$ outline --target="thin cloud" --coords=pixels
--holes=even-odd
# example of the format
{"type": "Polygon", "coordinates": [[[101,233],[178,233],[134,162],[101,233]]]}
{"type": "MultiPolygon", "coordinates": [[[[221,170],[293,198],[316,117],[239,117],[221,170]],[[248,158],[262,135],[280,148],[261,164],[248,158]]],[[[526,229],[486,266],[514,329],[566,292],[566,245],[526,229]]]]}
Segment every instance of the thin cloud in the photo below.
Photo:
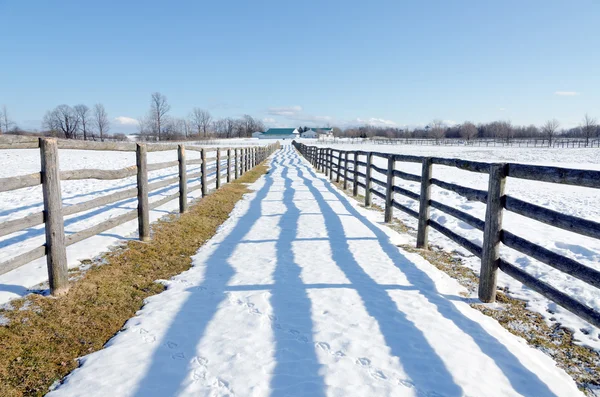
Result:
{"type": "Polygon", "coordinates": [[[301,113],[302,111],[302,107],[300,106],[291,106],[287,107],[273,107],[269,108],[267,112],[269,115],[278,116],[290,117],[295,116],[301,113]]]}
{"type": "Polygon", "coordinates": [[[123,125],[136,126],[139,124],[139,121],[133,118],[128,117],[124,116],[120,116],[115,118],[115,121],[119,124],[123,125]]]}
{"type": "Polygon", "coordinates": [[[559,96],[576,96],[581,94],[579,92],[571,91],[557,91],[553,94],[559,96]]]}
{"type": "Polygon", "coordinates": [[[391,120],[388,120],[380,118],[372,118],[374,117],[367,119],[356,118],[356,122],[360,124],[365,124],[373,126],[390,127],[396,127],[397,123],[391,120]]]}

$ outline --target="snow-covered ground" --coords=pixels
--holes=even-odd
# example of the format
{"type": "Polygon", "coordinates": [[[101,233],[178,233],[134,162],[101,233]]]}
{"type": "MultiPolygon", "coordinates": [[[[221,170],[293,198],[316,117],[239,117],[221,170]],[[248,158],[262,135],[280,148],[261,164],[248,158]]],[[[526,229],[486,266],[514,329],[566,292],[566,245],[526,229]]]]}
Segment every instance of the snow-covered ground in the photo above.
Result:
{"type": "Polygon", "coordinates": [[[241,200],[216,235],[193,256],[193,268],[165,282],[168,290],[147,299],[146,304],[102,350],[82,358],[82,364],[50,396],[311,396],[581,396],[573,380],[546,355],[532,348],[491,319],[471,307],[459,294],[465,290],[454,280],[418,256],[397,248],[407,238],[377,224],[381,215],[362,209],[320,176],[288,146],[274,156],[271,172],[251,186],[254,191],[241,200]]]}
{"type": "MultiPolygon", "coordinates": [[[[509,162],[600,170],[600,150],[591,149],[502,148],[456,147],[434,146],[347,145],[326,145],[345,150],[358,150],[465,159],[486,162],[509,162]]],[[[600,191],[595,189],[508,178],[505,192],[514,197],[574,216],[600,222],[600,191]]],[[[600,241],[552,227],[525,217],[505,211],[503,225],[505,229],[557,253],[578,261],[600,271],[600,241]]],[[[527,300],[530,308],[544,315],[549,321],[558,322],[574,330],[579,341],[600,350],[600,329],[596,328],[500,272],[499,285],[508,287],[514,297],[527,300]]],[[[579,280],[507,247],[501,246],[502,257],[540,279],[567,293],[587,305],[600,311],[600,291],[579,280]]],[[[487,191],[488,175],[460,170],[456,168],[434,165],[433,178],[487,191]]],[[[469,201],[455,193],[433,186],[431,198],[480,218],[485,218],[485,204],[469,201]]],[[[432,209],[433,219],[481,246],[482,232],[440,211],[432,209]]],[[[444,236],[432,230],[430,236],[430,242],[449,250],[455,250],[467,256],[466,263],[479,273],[480,261],[444,236]]],[[[396,169],[420,175],[421,164],[396,162],[396,169]]],[[[396,178],[396,184],[419,194],[419,183],[396,178]]],[[[418,212],[419,203],[396,193],[396,200],[418,212]]],[[[416,220],[396,209],[395,216],[416,229],[416,220]]],[[[387,168],[387,160],[374,157],[375,164],[383,168],[387,168]]],[[[386,177],[373,171],[374,178],[384,181],[386,177]]],[[[375,204],[382,201],[373,196],[375,204]]],[[[383,191],[381,187],[374,185],[375,189],[383,191]]]]}
{"type": "MultiPolygon", "coordinates": [[[[89,168],[98,169],[119,169],[135,165],[135,153],[82,150],[59,150],[59,165],[61,170],[72,170],[89,168]]],[[[75,244],[67,248],[68,267],[78,266],[83,259],[90,259],[107,250],[110,246],[123,239],[135,239],[137,235],[137,219],[75,244]]],[[[61,181],[63,205],[67,206],[131,188],[136,186],[136,176],[123,179],[103,181],[98,180],[61,181]]],[[[43,257],[15,270],[0,276],[0,304],[28,293],[28,289],[47,281],[46,258],[43,257]]],[[[33,187],[0,193],[0,222],[17,219],[42,210],[43,204],[41,185],[33,187]]],[[[65,217],[65,231],[67,235],[87,228],[113,217],[137,208],[137,200],[133,198],[65,217]]],[[[40,157],[38,149],[13,149],[0,151],[0,178],[40,172],[40,157]]],[[[42,245],[45,240],[44,226],[42,225],[8,235],[0,238],[0,263],[42,245]]],[[[162,206],[150,211],[150,220],[154,221],[171,212],[178,210],[178,198],[162,206]]],[[[152,152],[148,153],[148,163],[156,163],[177,160],[177,151],[152,152]]],[[[149,172],[149,183],[178,176],[177,166],[165,169],[149,172]]],[[[150,193],[150,202],[159,200],[177,192],[177,183],[150,193]]],[[[247,141],[256,144],[259,139],[223,141],[229,146],[235,146],[247,141]]],[[[190,174],[200,171],[200,165],[191,165],[186,168],[190,174]]],[[[199,152],[187,151],[187,159],[195,159],[200,157],[199,152]]],[[[200,189],[188,194],[189,201],[201,196],[200,189]]],[[[190,188],[199,184],[199,178],[188,180],[190,188]]],[[[215,175],[210,162],[208,168],[209,180],[215,175]]],[[[213,151],[208,157],[216,156],[213,151]]]]}

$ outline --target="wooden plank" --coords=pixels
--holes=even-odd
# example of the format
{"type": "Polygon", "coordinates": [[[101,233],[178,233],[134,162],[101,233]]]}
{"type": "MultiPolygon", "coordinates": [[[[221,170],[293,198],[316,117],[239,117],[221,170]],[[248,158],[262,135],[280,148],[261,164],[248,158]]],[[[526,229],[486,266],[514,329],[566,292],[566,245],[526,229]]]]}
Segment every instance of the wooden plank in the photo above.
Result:
{"type": "Polygon", "coordinates": [[[103,142],[83,141],[62,139],[58,141],[58,147],[61,149],[86,150],[107,151],[136,151],[136,143],[118,142],[103,142]]]}
{"type": "Polygon", "coordinates": [[[187,212],[188,208],[187,197],[187,181],[186,160],[185,145],[179,145],[178,150],[178,154],[179,188],[179,212],[183,213],[187,212]]]}
{"type": "Polygon", "coordinates": [[[459,235],[448,228],[435,221],[430,219],[429,223],[432,228],[445,236],[449,238],[462,247],[466,249],[474,255],[478,257],[482,257],[482,248],[477,245],[464,237],[459,235]]]}
{"type": "Polygon", "coordinates": [[[148,145],[148,152],[168,151],[169,150],[177,150],[179,145],[175,143],[152,143],[148,145]]]}
{"type": "Polygon", "coordinates": [[[234,150],[234,178],[237,179],[239,178],[239,161],[238,150],[236,147],[234,150]]]}
{"type": "Polygon", "coordinates": [[[437,209],[458,219],[468,224],[481,231],[485,230],[484,229],[485,222],[469,214],[454,208],[441,203],[434,200],[430,200],[430,206],[437,209]]]}
{"type": "Polygon", "coordinates": [[[73,170],[60,172],[60,176],[61,180],[81,180],[86,179],[109,180],[123,179],[137,174],[137,166],[131,166],[122,169],[114,170],[88,169],[73,170]]]}
{"type": "Polygon", "coordinates": [[[388,157],[387,176],[385,194],[384,222],[388,223],[392,222],[393,216],[393,207],[392,203],[394,198],[394,191],[395,179],[393,171],[395,167],[395,161],[393,156],[388,157]]]}
{"type": "Polygon", "coordinates": [[[175,161],[165,162],[149,164],[148,165],[147,167],[148,171],[153,171],[167,168],[174,167],[179,165],[179,161],[177,160],[175,161]]]}
{"type": "Polygon", "coordinates": [[[340,183],[341,173],[340,166],[341,168],[342,158],[342,151],[340,151],[338,152],[337,161],[338,161],[337,166],[336,179],[336,183],[340,183]]]}
{"type": "Polygon", "coordinates": [[[393,188],[394,192],[397,193],[401,194],[414,200],[419,201],[420,199],[420,195],[409,190],[394,185],[393,188]]]}
{"type": "Polygon", "coordinates": [[[507,175],[511,177],[546,182],[595,188],[600,188],[600,171],[592,170],[584,170],[545,166],[538,166],[521,164],[509,163],[507,175]]]}
{"type": "Polygon", "coordinates": [[[81,212],[127,199],[132,198],[137,196],[137,187],[136,187],[107,195],[83,202],[68,206],[63,206],[63,216],[67,216],[81,212]]]}
{"type": "Polygon", "coordinates": [[[0,237],[8,235],[31,227],[38,226],[44,223],[44,216],[43,212],[37,212],[21,218],[3,222],[4,223],[0,223],[0,237]]]}
{"type": "Polygon", "coordinates": [[[418,182],[420,183],[421,181],[421,176],[412,174],[397,170],[393,170],[393,175],[402,179],[407,180],[418,182]]]}
{"type": "Polygon", "coordinates": [[[4,192],[29,187],[36,186],[41,184],[41,172],[31,174],[4,178],[0,178],[0,192],[4,192]]]}
{"type": "Polygon", "coordinates": [[[379,167],[374,164],[372,164],[371,167],[373,170],[381,174],[386,175],[387,175],[388,171],[388,170],[379,167]]]}
{"type": "Polygon", "coordinates": [[[435,157],[432,157],[432,163],[446,166],[455,167],[464,170],[473,172],[484,173],[489,173],[490,163],[479,162],[457,159],[451,159],[435,157]]]}
{"type": "Polygon", "coordinates": [[[139,238],[142,241],[149,241],[150,239],[149,205],[148,201],[149,191],[147,167],[147,145],[142,143],[138,143],[136,151],[137,181],[137,194],[138,206],[137,210],[139,238]]]}
{"type": "Polygon", "coordinates": [[[502,243],[509,247],[540,261],[556,269],[566,273],[583,281],[597,288],[600,288],[600,272],[594,269],[588,267],[576,261],[556,253],[504,230],[501,235],[501,239],[502,243]]]}
{"type": "Polygon", "coordinates": [[[518,214],[535,220],[564,230],[594,238],[600,239],[600,223],[565,214],[530,203],[521,200],[507,195],[505,198],[505,209],[518,214]]]}
{"type": "Polygon", "coordinates": [[[187,165],[198,165],[202,163],[202,159],[201,158],[199,159],[191,159],[186,161],[187,165]]]}
{"type": "Polygon", "coordinates": [[[192,179],[201,178],[202,173],[199,171],[197,172],[188,174],[187,177],[188,181],[192,179]]]}
{"type": "Polygon", "coordinates": [[[487,192],[482,190],[475,189],[447,182],[432,178],[431,183],[444,189],[449,190],[462,196],[472,201],[478,201],[483,203],[487,203],[487,192]]]}
{"type": "Polygon", "coordinates": [[[58,144],[56,139],[46,138],[40,138],[40,143],[42,186],[44,207],[44,218],[46,241],[46,252],[48,275],[50,290],[52,295],[60,295],[66,293],[69,287],[68,280],[68,271],[65,241],[64,222],[62,212],[62,199],[61,194],[59,165],[58,144]]]}
{"type": "Polygon", "coordinates": [[[151,202],[149,207],[151,210],[159,207],[179,197],[179,192],[176,192],[159,200],[151,202]]]}
{"type": "Polygon", "coordinates": [[[422,178],[420,194],[419,215],[418,221],[417,242],[416,244],[417,248],[428,249],[428,230],[430,214],[430,208],[429,204],[431,191],[431,186],[432,162],[431,158],[424,158],[422,164],[422,178]]]}
{"type": "Polygon", "coordinates": [[[77,232],[68,236],[66,239],[66,245],[69,246],[76,243],[99,234],[106,231],[118,226],[124,223],[135,220],[138,216],[137,210],[133,210],[118,216],[112,217],[107,220],[93,226],[77,232]]]}
{"type": "Polygon", "coordinates": [[[169,178],[149,184],[148,187],[149,192],[168,186],[179,183],[179,176],[175,177],[169,178]]]}
{"type": "Polygon", "coordinates": [[[0,276],[14,270],[46,255],[46,246],[41,246],[25,253],[12,258],[0,263],[0,276]]]}
{"type": "Polygon", "coordinates": [[[506,164],[492,164],[489,169],[489,178],[488,195],[482,248],[481,265],[479,288],[479,299],[484,303],[495,302],[496,292],[498,262],[500,258],[499,251],[501,240],[502,223],[503,213],[503,200],[506,177],[506,164]]]}
{"type": "Polygon", "coordinates": [[[37,144],[37,148],[39,148],[39,138],[37,137],[18,135],[2,134],[4,135],[0,135],[0,145],[5,145],[7,146],[15,144],[37,144]]]}
{"type": "Polygon", "coordinates": [[[418,212],[411,209],[394,200],[392,203],[393,207],[400,210],[414,217],[414,218],[418,218],[419,217],[419,213],[418,212]]]}
{"type": "Polygon", "coordinates": [[[386,198],[386,195],[383,193],[375,189],[371,189],[371,193],[380,198],[383,200],[387,199],[386,198]]]}
{"type": "Polygon", "coordinates": [[[580,317],[596,327],[600,327],[600,313],[570,297],[566,294],[539,280],[522,270],[500,258],[499,263],[499,268],[505,273],[550,300],[554,302],[580,317]]]}

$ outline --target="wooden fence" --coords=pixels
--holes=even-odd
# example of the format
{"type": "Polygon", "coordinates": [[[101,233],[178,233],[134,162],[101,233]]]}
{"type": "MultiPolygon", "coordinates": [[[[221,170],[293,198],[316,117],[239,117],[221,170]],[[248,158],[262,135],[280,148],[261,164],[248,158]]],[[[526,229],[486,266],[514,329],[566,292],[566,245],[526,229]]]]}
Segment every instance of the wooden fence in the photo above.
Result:
{"type": "Polygon", "coordinates": [[[359,151],[349,151],[305,145],[294,141],[294,146],[304,157],[333,181],[342,182],[345,191],[352,182],[352,194],[357,197],[359,187],[365,190],[365,206],[370,206],[373,194],[385,202],[385,222],[391,222],[394,208],[400,210],[418,219],[417,247],[427,249],[429,228],[436,230],[481,259],[479,297],[482,302],[494,302],[496,295],[496,281],[498,269],[594,325],[600,328],[600,313],[501,258],[499,253],[500,243],[581,280],[596,288],[600,288],[600,272],[502,229],[503,211],[509,211],[549,225],[585,236],[600,239],[600,223],[557,212],[504,194],[504,188],[507,177],[594,188],[600,188],[600,171],[572,169],[511,163],[491,164],[464,160],[359,151]],[[467,187],[433,178],[432,169],[434,165],[448,166],[472,172],[489,174],[489,181],[487,191],[467,187]],[[454,192],[468,199],[486,204],[485,221],[430,198],[431,185],[454,192]],[[483,245],[479,246],[430,218],[429,214],[432,207],[465,222],[483,233],[483,245]],[[420,176],[395,169],[396,162],[420,163],[423,168],[420,176]],[[420,194],[395,185],[396,178],[420,183],[420,194]],[[420,202],[418,212],[394,200],[395,193],[420,202]],[[387,159],[387,168],[381,168],[372,163],[374,157],[387,159]],[[373,172],[386,176],[385,181],[373,177],[373,172]],[[374,184],[384,188],[384,193],[372,188],[374,184]]]}
{"type": "Polygon", "coordinates": [[[47,258],[48,276],[51,293],[55,295],[68,291],[68,275],[66,247],[113,228],[126,222],[138,219],[139,239],[147,242],[150,238],[149,211],[179,197],[179,212],[185,213],[188,207],[187,194],[200,188],[203,197],[208,194],[208,186],[214,182],[217,190],[225,179],[226,183],[237,178],[264,160],[277,149],[278,143],[260,147],[228,148],[214,148],[180,144],[154,144],[58,140],[54,138],[34,138],[14,136],[1,136],[0,149],[40,149],[42,171],[32,174],[0,179],[0,193],[42,184],[44,210],[21,218],[0,223],[0,237],[44,224],[46,237],[45,244],[27,252],[0,263],[0,275],[20,267],[43,256],[47,258]],[[58,149],[69,149],[136,152],[136,165],[117,170],[86,169],[60,172],[58,161],[58,149]],[[61,180],[78,180],[87,179],[110,180],[126,178],[137,175],[136,187],[124,190],[63,208],[61,194],[61,180]],[[63,217],[121,201],[137,197],[137,209],[109,219],[65,237],[63,217]],[[147,164],[147,152],[178,150],[178,161],[147,164]],[[178,176],[152,183],[148,183],[148,172],[178,166],[178,176]],[[179,188],[177,192],[149,204],[149,192],[175,184],[179,188]],[[186,160],[186,151],[200,152],[200,159],[186,160]],[[207,168],[211,162],[215,171],[215,177],[207,181],[207,168]],[[200,172],[190,173],[186,171],[186,165],[200,165],[200,172]],[[199,178],[201,183],[188,188],[188,179],[199,178]],[[210,153],[215,152],[214,157],[206,157],[210,153]]]}
{"type": "Polygon", "coordinates": [[[513,147],[536,148],[600,148],[600,139],[591,137],[588,141],[584,138],[566,138],[560,137],[550,140],[546,138],[512,138],[509,140],[498,138],[475,138],[467,141],[461,138],[391,138],[374,136],[370,138],[338,138],[328,139],[321,141],[309,139],[309,141],[318,142],[322,144],[368,144],[391,145],[410,145],[433,146],[456,146],[479,147],[513,147]]]}

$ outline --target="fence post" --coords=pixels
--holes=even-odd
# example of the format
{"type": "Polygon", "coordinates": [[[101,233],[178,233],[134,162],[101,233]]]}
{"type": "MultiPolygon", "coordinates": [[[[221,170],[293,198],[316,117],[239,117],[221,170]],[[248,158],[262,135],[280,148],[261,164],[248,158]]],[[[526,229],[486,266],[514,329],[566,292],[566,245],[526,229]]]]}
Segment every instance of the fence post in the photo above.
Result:
{"type": "Polygon", "coordinates": [[[231,181],[231,150],[229,147],[227,150],[227,180],[226,178],[227,183],[230,183],[231,181]]]}
{"type": "Polygon", "coordinates": [[[220,189],[221,170],[221,166],[220,161],[221,163],[220,149],[221,148],[217,147],[216,152],[216,189],[220,189]]]}
{"type": "Polygon", "coordinates": [[[239,177],[239,169],[238,154],[238,150],[236,147],[234,150],[234,175],[235,179],[238,179],[239,177]]]}
{"type": "Polygon", "coordinates": [[[342,151],[339,151],[338,154],[337,170],[336,177],[336,183],[338,183],[340,182],[341,174],[340,172],[342,159],[342,151]]]}
{"type": "Polygon", "coordinates": [[[371,206],[372,202],[371,193],[371,185],[372,187],[371,176],[372,154],[372,152],[368,152],[367,157],[367,165],[365,175],[366,175],[365,182],[365,206],[367,207],[371,206]]]}
{"type": "Polygon", "coordinates": [[[393,203],[394,193],[393,188],[395,184],[395,180],[394,171],[395,162],[394,155],[390,155],[388,158],[388,162],[386,192],[384,222],[389,223],[393,220],[393,203]]]}
{"type": "Polygon", "coordinates": [[[207,179],[206,174],[206,149],[202,148],[204,149],[201,149],[201,161],[202,159],[201,166],[201,192],[203,198],[207,195],[207,188],[206,183],[207,179]]]}
{"type": "Polygon", "coordinates": [[[188,210],[187,199],[187,181],[186,164],[186,160],[185,145],[179,145],[178,148],[179,174],[179,207],[180,213],[184,213],[188,210]]]}
{"type": "Polygon", "coordinates": [[[137,186],[138,192],[137,196],[138,202],[138,219],[139,237],[141,241],[150,241],[149,215],[149,207],[148,198],[149,194],[148,185],[147,158],[147,145],[139,142],[136,147],[137,182],[137,186]]]}
{"type": "Polygon", "coordinates": [[[353,187],[353,195],[355,198],[358,194],[358,153],[356,150],[354,153],[354,163],[353,176],[354,180],[353,187]]]}
{"type": "Polygon", "coordinates": [[[504,205],[503,201],[506,176],[506,164],[493,164],[490,165],[486,212],[482,250],[480,278],[478,295],[480,300],[487,303],[495,301],[497,274],[502,226],[503,210],[504,205]]]}
{"type": "Polygon", "coordinates": [[[422,166],[421,186],[420,195],[419,215],[417,237],[417,248],[428,249],[428,235],[430,211],[429,200],[430,202],[431,185],[432,163],[431,158],[428,157],[423,159],[422,166]]]}
{"type": "Polygon", "coordinates": [[[343,189],[346,190],[348,189],[348,162],[349,152],[347,151],[345,151],[344,160],[344,174],[343,178],[344,180],[343,185],[343,189]]]}
{"type": "Polygon", "coordinates": [[[51,293],[56,296],[67,292],[69,288],[68,281],[68,272],[65,241],[64,224],[62,212],[62,199],[60,181],[60,173],[58,159],[58,147],[56,139],[48,138],[40,138],[41,174],[44,208],[44,221],[46,240],[46,256],[48,275],[51,293]]]}

